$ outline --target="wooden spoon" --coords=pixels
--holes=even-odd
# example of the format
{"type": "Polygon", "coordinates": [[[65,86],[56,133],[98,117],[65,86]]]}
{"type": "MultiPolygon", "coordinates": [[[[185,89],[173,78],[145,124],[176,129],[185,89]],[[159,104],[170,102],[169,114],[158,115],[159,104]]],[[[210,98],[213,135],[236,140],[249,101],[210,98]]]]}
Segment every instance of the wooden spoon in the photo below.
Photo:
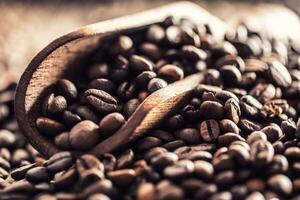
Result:
{"type": "MultiPolygon", "coordinates": [[[[186,18],[198,24],[206,23],[209,24],[212,31],[216,38],[222,39],[226,28],[225,24],[197,5],[189,2],[180,2],[132,15],[102,22],[86,26],[68,34],[54,41],[41,51],[31,62],[21,77],[17,88],[15,100],[15,111],[17,120],[22,131],[29,141],[39,152],[48,157],[59,151],[55,146],[52,141],[43,136],[37,131],[35,123],[36,119],[39,114],[41,99],[52,90],[51,85],[61,78],[70,75],[76,77],[79,73],[69,73],[81,71],[83,67],[85,59],[89,57],[95,50],[99,48],[99,41],[104,41],[109,38],[120,34],[126,34],[144,29],[151,24],[161,23],[166,17],[171,16],[178,18],[186,18]]],[[[158,122],[182,103],[202,78],[198,73],[181,81],[170,85],[166,88],[153,94],[146,99],[122,128],[114,135],[99,144],[89,152],[99,156],[104,153],[112,151],[131,142],[151,128],[158,122]]]]}

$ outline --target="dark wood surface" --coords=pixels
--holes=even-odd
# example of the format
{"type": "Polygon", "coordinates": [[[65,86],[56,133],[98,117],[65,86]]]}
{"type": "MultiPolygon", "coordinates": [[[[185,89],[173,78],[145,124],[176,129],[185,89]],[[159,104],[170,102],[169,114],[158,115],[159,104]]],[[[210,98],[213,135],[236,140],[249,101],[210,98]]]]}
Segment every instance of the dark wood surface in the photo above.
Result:
{"type": "MultiPolygon", "coordinates": [[[[227,26],[222,22],[197,5],[189,2],[180,2],[132,15],[106,21],[86,26],[79,29],[58,39],[51,43],[39,53],[31,62],[21,77],[16,91],[15,108],[16,116],[20,127],[24,134],[32,145],[41,153],[46,156],[50,156],[58,151],[53,142],[40,134],[36,129],[35,122],[39,112],[41,97],[50,89],[49,86],[65,75],[66,71],[71,71],[77,67],[74,63],[79,63],[77,59],[87,57],[92,51],[98,47],[98,41],[102,38],[123,32],[130,31],[156,23],[162,22],[166,17],[171,16],[179,18],[185,17],[197,23],[209,23],[213,33],[217,38],[222,39],[227,26]]],[[[155,125],[170,112],[171,112],[182,102],[189,96],[190,92],[198,83],[202,77],[197,74],[169,86],[168,87],[149,96],[141,105],[120,131],[97,146],[90,152],[98,156],[103,153],[110,152],[133,141],[140,135],[144,133],[155,125]]]]}

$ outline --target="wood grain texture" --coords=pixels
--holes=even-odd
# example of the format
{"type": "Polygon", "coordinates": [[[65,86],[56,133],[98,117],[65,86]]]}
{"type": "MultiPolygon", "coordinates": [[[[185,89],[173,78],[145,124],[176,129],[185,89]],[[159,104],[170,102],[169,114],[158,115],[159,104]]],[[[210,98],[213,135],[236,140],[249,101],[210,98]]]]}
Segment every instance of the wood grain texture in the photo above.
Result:
{"type": "MultiPolygon", "coordinates": [[[[125,33],[145,27],[153,24],[162,22],[166,17],[171,16],[178,18],[187,18],[198,24],[207,23],[211,26],[212,32],[216,38],[222,39],[226,29],[226,25],[203,9],[197,5],[189,2],[180,2],[132,15],[102,22],[86,26],[57,39],[41,51],[31,62],[21,77],[16,91],[15,106],[16,117],[19,124],[20,128],[31,144],[41,153],[46,156],[50,156],[59,150],[54,145],[52,141],[40,135],[36,128],[35,123],[39,110],[41,99],[52,90],[50,86],[69,71],[75,72],[78,68],[82,67],[83,62],[99,45],[99,40],[104,39],[109,36],[125,33]]],[[[194,79],[199,80],[198,76],[185,80],[189,85],[185,83],[186,87],[170,86],[172,90],[165,89],[164,92],[156,93],[149,97],[129,120],[123,129],[126,130],[124,135],[128,136],[128,142],[134,139],[157,123],[159,119],[168,114],[172,107],[176,107],[178,102],[186,96],[194,85],[195,81],[194,79]],[[128,127],[133,130],[127,129],[128,127]]],[[[105,146],[110,146],[112,139],[108,139],[103,142],[107,145],[99,145],[91,152],[98,155],[104,152],[109,152],[116,148],[118,143],[126,144],[118,140],[113,148],[105,146]]],[[[114,140],[118,136],[113,136],[114,140]]]]}

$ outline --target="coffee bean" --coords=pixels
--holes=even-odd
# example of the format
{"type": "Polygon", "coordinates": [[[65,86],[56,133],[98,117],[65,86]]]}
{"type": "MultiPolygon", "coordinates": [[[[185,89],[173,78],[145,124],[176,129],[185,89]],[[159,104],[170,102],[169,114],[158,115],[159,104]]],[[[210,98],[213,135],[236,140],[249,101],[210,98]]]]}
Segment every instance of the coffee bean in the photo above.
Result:
{"type": "Polygon", "coordinates": [[[259,192],[254,192],[250,194],[244,199],[249,200],[265,200],[264,196],[259,192]]]}
{"type": "Polygon", "coordinates": [[[117,101],[116,99],[109,94],[102,90],[92,89],[88,89],[90,90],[85,91],[84,95],[88,103],[96,109],[101,112],[106,112],[104,113],[112,112],[116,111],[118,102],[117,101]]]}
{"type": "Polygon", "coordinates": [[[104,172],[104,165],[95,157],[89,154],[81,156],[78,160],[77,158],[76,164],[76,168],[79,174],[80,175],[84,174],[84,172],[89,170],[94,169],[98,170],[102,172],[104,172]]]}
{"type": "Polygon", "coordinates": [[[152,71],[145,71],[141,73],[136,77],[135,81],[134,81],[136,86],[142,89],[147,89],[147,86],[150,80],[156,77],[156,73],[152,71]]]}
{"type": "Polygon", "coordinates": [[[132,55],[129,60],[130,62],[130,66],[132,69],[134,71],[139,74],[145,71],[151,71],[153,70],[153,66],[154,64],[149,60],[141,56],[137,55],[132,55]]]}
{"type": "Polygon", "coordinates": [[[138,188],[137,193],[137,200],[151,200],[156,199],[156,195],[155,186],[151,183],[145,183],[143,184],[138,188]]]}
{"type": "Polygon", "coordinates": [[[141,140],[137,143],[136,147],[138,151],[145,151],[149,150],[149,149],[160,145],[161,144],[161,140],[155,137],[147,137],[141,140]]]}
{"type": "Polygon", "coordinates": [[[71,166],[71,165],[73,161],[73,157],[70,152],[59,152],[61,153],[57,153],[51,157],[50,158],[45,164],[48,170],[53,173],[56,173],[64,170],[71,166]]]}
{"type": "Polygon", "coordinates": [[[158,199],[165,200],[178,200],[183,199],[184,195],[184,194],[181,188],[167,181],[161,181],[157,186],[157,191],[158,199]]]}
{"type": "Polygon", "coordinates": [[[104,91],[108,93],[112,93],[116,90],[116,86],[115,83],[108,79],[102,78],[97,78],[99,79],[95,79],[89,83],[89,88],[94,89],[100,90],[104,91]]]}
{"type": "Polygon", "coordinates": [[[247,139],[247,143],[250,145],[255,142],[259,140],[262,140],[267,141],[267,137],[265,133],[261,131],[255,131],[253,132],[249,135],[247,139]]]}
{"type": "Polygon", "coordinates": [[[234,86],[239,83],[241,82],[242,78],[241,72],[235,66],[231,65],[226,65],[222,67],[220,71],[224,84],[230,86],[234,86]]]}
{"type": "Polygon", "coordinates": [[[225,117],[231,120],[235,123],[237,124],[239,121],[241,114],[241,110],[239,105],[237,101],[232,98],[231,98],[227,100],[224,107],[225,115],[225,117]]]}
{"type": "Polygon", "coordinates": [[[68,132],[64,132],[62,133],[61,133],[55,137],[54,142],[56,146],[60,149],[65,150],[67,150],[71,148],[70,139],[69,140],[70,133],[68,132]]]}
{"type": "Polygon", "coordinates": [[[167,82],[165,80],[158,78],[154,78],[150,80],[148,84],[147,89],[149,93],[152,93],[167,86],[167,82]]]}
{"type": "Polygon", "coordinates": [[[176,154],[169,152],[165,153],[164,153],[160,155],[156,156],[155,157],[151,159],[151,164],[156,167],[159,168],[174,164],[178,159],[178,156],[176,154]]]}
{"type": "Polygon", "coordinates": [[[291,84],[292,80],[290,75],[288,71],[284,65],[277,61],[274,61],[270,63],[268,69],[268,75],[271,81],[278,86],[283,87],[287,87],[291,84]]]}
{"type": "Polygon", "coordinates": [[[259,166],[263,166],[268,164],[272,161],[274,154],[274,150],[272,145],[267,141],[262,140],[258,140],[251,144],[250,157],[251,160],[254,165],[259,166]]]}
{"type": "Polygon", "coordinates": [[[152,25],[148,28],[147,33],[147,39],[152,42],[157,43],[159,43],[164,39],[165,35],[165,30],[159,25],[152,25]]]}
{"type": "Polygon", "coordinates": [[[75,87],[74,83],[67,79],[60,79],[56,84],[58,88],[58,89],[62,95],[68,99],[68,100],[73,101],[76,99],[78,94],[76,86],[75,87]]]}
{"type": "Polygon", "coordinates": [[[125,120],[122,114],[115,112],[107,115],[100,121],[99,126],[99,130],[100,134],[104,137],[108,137],[109,136],[118,130],[125,122],[125,120]]]}
{"type": "Polygon", "coordinates": [[[36,120],[36,124],[39,131],[47,136],[53,137],[60,133],[64,131],[65,129],[64,125],[52,119],[44,117],[40,117],[36,120]]]}
{"type": "Polygon", "coordinates": [[[245,139],[239,135],[235,133],[233,133],[227,132],[229,133],[225,133],[224,135],[219,136],[218,141],[219,145],[224,146],[229,146],[232,142],[237,141],[245,141],[245,139]]]}
{"type": "Polygon", "coordinates": [[[114,54],[125,54],[129,53],[129,52],[133,46],[133,42],[130,37],[129,37],[125,35],[122,35],[120,36],[116,39],[114,43],[111,47],[111,53],[114,54]]]}
{"type": "Polygon", "coordinates": [[[129,149],[123,153],[119,156],[117,160],[117,164],[116,168],[119,169],[125,168],[130,166],[133,162],[134,158],[134,152],[130,149],[129,149]]]}
{"type": "Polygon", "coordinates": [[[201,49],[198,48],[191,45],[187,45],[182,47],[182,53],[185,58],[186,59],[191,62],[194,63],[200,60],[204,60],[208,57],[207,56],[206,52],[201,49]]]}
{"type": "Polygon", "coordinates": [[[92,148],[92,147],[98,143],[100,135],[99,133],[99,129],[98,125],[88,120],[84,120],[77,124],[71,129],[69,138],[72,148],[80,150],[84,150],[92,148]]]}
{"type": "Polygon", "coordinates": [[[16,141],[16,137],[11,131],[4,129],[0,129],[0,146],[3,147],[10,147],[14,145],[16,141]]]}
{"type": "Polygon", "coordinates": [[[66,125],[70,127],[74,126],[75,125],[79,122],[81,121],[81,117],[80,116],[76,114],[71,112],[72,111],[65,110],[63,113],[63,120],[66,125]]]}
{"type": "Polygon", "coordinates": [[[110,154],[105,154],[101,157],[103,158],[101,159],[105,169],[105,173],[106,172],[112,171],[115,168],[117,160],[116,159],[114,155],[110,154]]]}
{"type": "MultiPolygon", "coordinates": [[[[75,108],[75,113],[83,120],[89,120],[95,122],[93,123],[97,123],[99,122],[99,118],[95,112],[93,110],[86,106],[79,106],[75,108]]],[[[77,121],[76,125],[78,123],[77,121]]],[[[77,119],[77,116],[76,117],[77,119]]]]}
{"type": "Polygon", "coordinates": [[[175,65],[168,64],[161,67],[158,72],[158,75],[169,82],[172,82],[180,80],[184,77],[184,73],[182,69],[175,65]]]}
{"type": "Polygon", "coordinates": [[[291,180],[286,176],[281,174],[277,174],[279,175],[275,175],[269,178],[267,182],[270,188],[275,191],[280,193],[281,194],[288,195],[292,193],[293,188],[291,180]]]}
{"type": "Polygon", "coordinates": [[[179,161],[173,165],[168,166],[164,169],[163,173],[166,178],[173,179],[177,179],[184,178],[189,175],[193,173],[194,171],[194,164],[192,161],[188,160],[181,160],[179,161]]]}
{"type": "Polygon", "coordinates": [[[132,115],[141,103],[139,99],[132,99],[128,101],[127,102],[124,107],[123,112],[124,117],[127,119],[132,115]]]}
{"type": "Polygon", "coordinates": [[[158,138],[163,141],[166,142],[174,141],[175,140],[175,136],[174,138],[173,134],[170,133],[162,130],[156,130],[152,132],[151,135],[152,136],[158,138]]]}
{"type": "Polygon", "coordinates": [[[300,159],[300,148],[298,147],[289,147],[285,150],[284,154],[287,158],[289,160],[295,161],[299,161],[300,159]]]}
{"type": "Polygon", "coordinates": [[[124,100],[126,100],[130,99],[134,97],[136,93],[136,89],[135,85],[128,82],[124,82],[120,84],[117,90],[117,93],[120,98],[124,100]]]}
{"type": "Polygon", "coordinates": [[[259,131],[261,127],[260,124],[258,124],[253,121],[246,119],[241,119],[239,122],[239,128],[246,133],[248,133],[248,134],[255,131],[259,131]]]}
{"type": "Polygon", "coordinates": [[[222,133],[232,132],[238,134],[239,134],[240,130],[238,126],[232,121],[228,119],[224,119],[220,121],[219,122],[220,129],[222,133]]]}
{"type": "Polygon", "coordinates": [[[207,180],[210,180],[213,176],[214,172],[214,168],[213,167],[209,162],[202,160],[197,160],[195,161],[194,162],[195,170],[194,170],[196,175],[207,180]]]}
{"type": "Polygon", "coordinates": [[[211,142],[216,140],[219,136],[220,134],[220,130],[218,122],[215,120],[205,120],[207,121],[203,121],[200,125],[200,133],[203,140],[207,142],[211,142]]]}
{"type": "Polygon", "coordinates": [[[272,142],[272,143],[279,139],[283,134],[282,131],[278,125],[274,124],[273,125],[264,127],[261,131],[265,133],[267,137],[268,141],[272,142]]]}
{"type": "Polygon", "coordinates": [[[16,169],[11,172],[11,177],[15,180],[19,180],[24,179],[27,172],[29,170],[36,166],[36,164],[28,164],[30,165],[26,165],[16,169]]]}
{"type": "Polygon", "coordinates": [[[92,65],[89,69],[87,73],[87,74],[89,78],[89,79],[104,78],[108,76],[109,74],[109,66],[105,63],[96,63],[92,65]]]}
{"type": "Polygon", "coordinates": [[[206,101],[202,103],[200,107],[200,113],[201,117],[202,117],[206,119],[221,119],[224,113],[224,109],[223,105],[217,102],[211,101],[206,101]]]}
{"type": "Polygon", "coordinates": [[[110,198],[103,194],[95,194],[91,196],[87,199],[90,200],[110,200],[110,198]]]}
{"type": "Polygon", "coordinates": [[[262,104],[259,102],[253,97],[249,95],[248,95],[241,97],[241,103],[240,101],[241,109],[242,113],[248,116],[249,117],[255,118],[258,117],[260,109],[262,109],[262,104]]]}
{"type": "Polygon", "coordinates": [[[43,167],[35,167],[30,169],[29,169],[26,174],[26,179],[31,182],[38,182],[49,181],[51,177],[50,176],[49,172],[48,172],[47,168],[43,167]]]}
{"type": "Polygon", "coordinates": [[[186,142],[187,143],[191,144],[195,144],[199,143],[201,139],[200,138],[200,134],[198,130],[197,129],[189,128],[184,128],[186,129],[182,129],[176,132],[175,133],[175,134],[177,138],[182,140],[186,142]]]}
{"type": "Polygon", "coordinates": [[[55,187],[62,188],[66,188],[70,186],[75,182],[77,181],[78,176],[77,171],[73,168],[70,169],[66,171],[63,171],[55,174],[54,179],[54,183],[55,187]]]}
{"type": "Polygon", "coordinates": [[[268,84],[259,83],[248,93],[252,96],[258,99],[259,101],[264,103],[265,102],[274,98],[276,94],[276,89],[272,84],[268,84]]]}
{"type": "Polygon", "coordinates": [[[140,47],[140,51],[148,57],[154,60],[155,61],[159,59],[160,57],[161,59],[162,53],[158,46],[152,43],[142,43],[140,47]]]}
{"type": "Polygon", "coordinates": [[[125,186],[131,183],[136,178],[136,174],[134,170],[130,169],[120,169],[122,170],[118,170],[109,172],[108,173],[107,175],[110,180],[116,184],[121,186],[125,186]]]}
{"type": "Polygon", "coordinates": [[[175,26],[169,26],[166,30],[166,38],[169,44],[173,46],[175,46],[179,45],[182,41],[182,32],[179,27],[175,26]]]}

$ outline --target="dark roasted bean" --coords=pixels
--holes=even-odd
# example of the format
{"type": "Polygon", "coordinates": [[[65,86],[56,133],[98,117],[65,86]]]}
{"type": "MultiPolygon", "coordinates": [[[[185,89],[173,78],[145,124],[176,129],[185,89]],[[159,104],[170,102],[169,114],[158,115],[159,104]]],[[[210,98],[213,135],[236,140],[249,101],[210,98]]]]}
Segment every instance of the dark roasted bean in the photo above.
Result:
{"type": "Polygon", "coordinates": [[[203,140],[207,142],[211,142],[216,140],[219,136],[220,134],[220,130],[218,122],[214,120],[205,120],[207,121],[203,121],[200,126],[200,133],[203,140]]]}
{"type": "Polygon", "coordinates": [[[117,110],[117,105],[118,103],[116,99],[106,92],[102,90],[92,89],[88,89],[84,94],[86,99],[89,104],[99,111],[107,113],[108,112],[112,112],[117,110]]]}

